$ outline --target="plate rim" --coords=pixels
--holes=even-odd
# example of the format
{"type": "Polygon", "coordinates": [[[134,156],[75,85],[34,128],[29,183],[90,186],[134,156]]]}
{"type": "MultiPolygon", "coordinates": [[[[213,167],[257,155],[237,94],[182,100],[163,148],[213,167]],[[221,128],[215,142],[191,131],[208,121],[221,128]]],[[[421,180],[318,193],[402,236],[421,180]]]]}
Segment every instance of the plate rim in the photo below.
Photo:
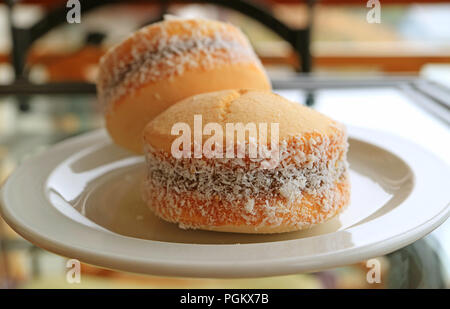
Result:
{"type": "MultiPolygon", "coordinates": [[[[215,261],[184,261],[180,262],[142,259],[136,257],[112,255],[104,252],[95,252],[90,249],[75,248],[69,244],[64,244],[59,240],[49,238],[30,227],[13,213],[13,207],[8,207],[8,193],[19,175],[25,171],[35,161],[39,161],[47,154],[58,151],[82,141],[99,138],[107,137],[105,129],[99,129],[63,141],[50,147],[47,151],[36,155],[22,163],[5,182],[0,191],[0,212],[7,223],[17,232],[26,239],[45,249],[60,255],[77,258],[81,261],[105,267],[127,271],[157,275],[199,277],[254,277],[289,274],[305,271],[312,271],[352,263],[391,252],[412,242],[424,236],[444,222],[450,215],[450,202],[442,206],[440,211],[430,218],[419,225],[400,234],[376,242],[314,255],[316,259],[307,261],[309,256],[294,256],[281,258],[263,259],[256,261],[241,261],[237,264],[233,262],[215,261]]],[[[428,151],[408,140],[386,133],[369,129],[348,126],[351,137],[363,142],[377,146],[393,154],[406,163],[413,171],[417,171],[401,156],[397,153],[398,149],[386,147],[387,140],[391,139],[408,145],[434,160],[435,167],[448,168],[445,162],[428,151]]],[[[107,231],[117,237],[138,240],[144,242],[161,243],[180,248],[184,246],[195,247],[245,247],[270,246],[276,243],[298,242],[303,239],[295,239],[264,243],[239,244],[195,244],[171,243],[159,241],[139,239],[107,231]]],[[[89,231],[101,232],[71,220],[58,211],[59,215],[89,231]]],[[[342,231],[305,238],[312,239],[336,234],[342,231]]],[[[44,176],[46,180],[51,171],[44,176]]],[[[44,187],[40,192],[44,195],[44,187]]],[[[53,206],[49,205],[53,210],[57,211],[53,206]]],[[[401,203],[407,203],[407,198],[401,203]]]]}

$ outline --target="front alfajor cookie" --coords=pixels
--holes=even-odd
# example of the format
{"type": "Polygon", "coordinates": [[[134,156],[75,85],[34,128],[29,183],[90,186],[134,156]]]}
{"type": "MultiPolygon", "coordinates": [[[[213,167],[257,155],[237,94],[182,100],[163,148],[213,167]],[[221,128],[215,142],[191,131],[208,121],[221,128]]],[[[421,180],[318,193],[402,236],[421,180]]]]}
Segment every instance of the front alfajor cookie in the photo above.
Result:
{"type": "Polygon", "coordinates": [[[313,110],[287,100],[268,91],[244,90],[228,90],[193,96],[172,106],[149,123],[144,130],[144,142],[147,170],[147,177],[143,185],[143,196],[149,208],[157,215],[167,221],[177,223],[179,227],[231,232],[254,233],[273,233],[300,230],[329,220],[348,204],[350,188],[347,170],[346,154],[348,145],[344,126],[313,110]]]}

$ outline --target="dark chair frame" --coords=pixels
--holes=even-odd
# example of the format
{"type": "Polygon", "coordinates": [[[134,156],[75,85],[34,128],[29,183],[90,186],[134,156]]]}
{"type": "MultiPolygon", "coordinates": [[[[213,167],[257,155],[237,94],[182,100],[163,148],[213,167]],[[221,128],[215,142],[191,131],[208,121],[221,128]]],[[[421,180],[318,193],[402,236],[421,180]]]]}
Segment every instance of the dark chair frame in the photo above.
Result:
{"type": "MultiPolygon", "coordinates": [[[[135,3],[154,3],[160,5],[160,13],[157,19],[161,19],[166,12],[170,3],[191,3],[196,2],[201,3],[212,4],[224,7],[237,11],[256,20],[273,31],[290,44],[298,56],[299,72],[306,73],[311,72],[312,66],[310,48],[310,44],[312,17],[311,13],[315,0],[306,0],[310,12],[307,26],[303,29],[293,29],[273,16],[268,10],[262,6],[245,0],[178,0],[174,1],[166,0],[140,0],[135,3]]],[[[67,7],[63,6],[51,9],[47,12],[46,16],[28,28],[20,28],[15,26],[12,21],[11,13],[16,2],[15,0],[7,0],[10,14],[9,18],[12,40],[12,51],[11,55],[15,76],[15,84],[10,90],[21,90],[25,93],[45,92],[43,88],[42,92],[38,89],[43,87],[49,89],[44,85],[33,85],[28,81],[26,63],[26,57],[33,43],[52,29],[66,22],[67,7]]],[[[80,0],[81,4],[81,15],[82,15],[95,8],[108,4],[114,4],[123,3],[123,1],[117,0],[101,0],[84,1],[80,0]]],[[[84,92],[95,92],[93,85],[86,83],[74,83],[70,82],[63,86],[55,89],[63,91],[73,86],[73,92],[79,91],[84,92]]]]}

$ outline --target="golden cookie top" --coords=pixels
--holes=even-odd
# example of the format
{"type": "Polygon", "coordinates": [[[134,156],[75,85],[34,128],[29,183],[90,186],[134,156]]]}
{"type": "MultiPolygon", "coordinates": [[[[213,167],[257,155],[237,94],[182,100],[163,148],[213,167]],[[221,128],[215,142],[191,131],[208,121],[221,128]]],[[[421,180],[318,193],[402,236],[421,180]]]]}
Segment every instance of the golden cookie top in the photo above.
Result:
{"type": "Polygon", "coordinates": [[[204,126],[208,123],[218,123],[226,133],[226,123],[244,123],[255,123],[258,131],[258,124],[267,123],[267,136],[271,136],[270,123],[279,123],[279,140],[281,141],[309,133],[317,135],[330,135],[343,130],[342,126],[328,117],[312,109],[290,101],[269,91],[239,89],[241,90],[227,90],[202,94],[190,97],[175,104],[153,119],[146,127],[144,131],[144,143],[156,149],[170,152],[171,146],[177,136],[171,134],[172,128],[176,123],[187,123],[194,133],[194,116],[202,114],[202,125],[204,126]]]}

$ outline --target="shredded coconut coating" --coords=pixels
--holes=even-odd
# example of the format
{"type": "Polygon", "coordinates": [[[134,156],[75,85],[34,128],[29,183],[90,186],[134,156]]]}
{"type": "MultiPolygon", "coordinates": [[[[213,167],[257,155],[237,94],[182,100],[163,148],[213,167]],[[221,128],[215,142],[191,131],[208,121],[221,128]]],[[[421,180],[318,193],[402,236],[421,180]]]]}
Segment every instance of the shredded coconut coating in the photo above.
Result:
{"type": "Polygon", "coordinates": [[[263,230],[284,226],[289,230],[297,230],[311,226],[329,219],[348,203],[349,189],[346,155],[348,146],[345,131],[336,130],[330,137],[314,132],[289,138],[280,143],[280,162],[274,169],[265,169],[261,167],[262,160],[245,158],[213,159],[176,159],[164,152],[155,150],[148,144],[145,152],[148,171],[147,178],[143,185],[143,196],[149,207],[164,220],[177,223],[183,228],[202,228],[228,226],[248,226],[263,230]]]}
{"type": "Polygon", "coordinates": [[[122,43],[108,51],[100,60],[100,68],[97,86],[99,100],[105,111],[109,110],[109,104],[116,101],[126,94],[131,94],[142,85],[149,83],[182,75],[186,70],[209,70],[221,65],[239,63],[252,63],[262,68],[260,61],[246,38],[239,29],[229,24],[215,22],[213,29],[210,23],[199,20],[184,20],[181,24],[178,20],[173,21],[169,20],[151,25],[152,32],[145,27],[132,35],[122,43]],[[181,29],[178,34],[168,33],[167,25],[173,22],[178,23],[181,29]]]}

